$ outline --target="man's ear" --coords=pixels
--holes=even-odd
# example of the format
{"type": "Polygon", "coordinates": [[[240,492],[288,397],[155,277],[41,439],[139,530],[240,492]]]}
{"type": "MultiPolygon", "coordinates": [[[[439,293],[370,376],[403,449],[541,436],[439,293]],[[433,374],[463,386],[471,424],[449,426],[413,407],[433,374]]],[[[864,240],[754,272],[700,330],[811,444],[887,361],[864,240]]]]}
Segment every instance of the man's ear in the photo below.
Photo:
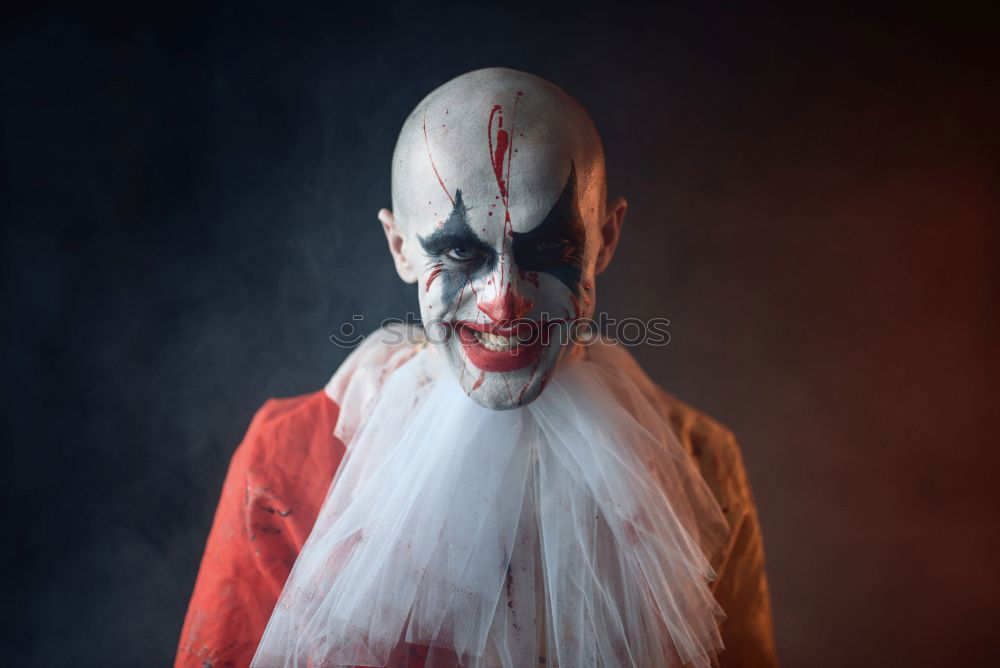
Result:
{"type": "Polygon", "coordinates": [[[398,274],[405,283],[414,283],[417,279],[417,273],[406,257],[406,240],[394,217],[393,213],[388,209],[379,209],[377,216],[382,225],[391,254],[398,274]]]}
{"type": "Polygon", "coordinates": [[[601,227],[602,246],[597,256],[596,273],[602,273],[610,263],[619,241],[621,228],[628,208],[628,204],[624,197],[618,197],[608,208],[601,227]]]}

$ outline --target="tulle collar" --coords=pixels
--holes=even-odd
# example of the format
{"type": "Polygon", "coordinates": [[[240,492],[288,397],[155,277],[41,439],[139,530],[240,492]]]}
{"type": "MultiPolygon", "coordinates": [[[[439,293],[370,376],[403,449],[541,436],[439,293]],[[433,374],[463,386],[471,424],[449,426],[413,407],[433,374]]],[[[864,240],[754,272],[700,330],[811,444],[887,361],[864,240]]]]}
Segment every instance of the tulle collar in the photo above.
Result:
{"type": "Polygon", "coordinates": [[[384,333],[369,340],[346,361],[326,389],[342,408],[336,433],[349,448],[312,532],[296,562],[254,660],[254,666],[385,666],[415,654],[427,668],[448,666],[524,668],[545,660],[547,666],[708,666],[722,647],[718,629],[723,613],[710,593],[710,560],[729,532],[716,501],[671,429],[651,381],[622,347],[601,342],[558,370],[538,400],[518,410],[491,411],[468,399],[434,350],[420,343],[389,343],[384,333]]]}

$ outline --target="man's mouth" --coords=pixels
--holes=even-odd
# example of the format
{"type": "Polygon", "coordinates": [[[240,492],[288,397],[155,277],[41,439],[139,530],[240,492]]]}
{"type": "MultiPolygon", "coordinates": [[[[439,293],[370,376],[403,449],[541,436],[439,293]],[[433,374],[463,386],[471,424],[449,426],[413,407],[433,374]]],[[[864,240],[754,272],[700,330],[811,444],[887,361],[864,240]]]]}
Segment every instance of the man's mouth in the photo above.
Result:
{"type": "Polygon", "coordinates": [[[534,324],[521,323],[514,327],[504,328],[466,321],[455,322],[455,330],[470,361],[481,370],[495,372],[511,371],[525,367],[537,361],[544,347],[538,326],[534,324]]]}
{"type": "Polygon", "coordinates": [[[524,343],[529,343],[530,339],[523,340],[516,334],[508,336],[473,330],[472,331],[480,345],[493,352],[511,351],[524,343]]]}

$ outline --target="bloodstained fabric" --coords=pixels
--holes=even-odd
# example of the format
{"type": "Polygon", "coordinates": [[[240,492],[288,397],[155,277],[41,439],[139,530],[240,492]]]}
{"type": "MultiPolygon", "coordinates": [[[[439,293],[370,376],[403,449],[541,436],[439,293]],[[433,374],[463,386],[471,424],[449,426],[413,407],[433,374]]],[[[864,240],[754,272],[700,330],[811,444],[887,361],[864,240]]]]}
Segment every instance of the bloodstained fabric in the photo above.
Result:
{"type": "MultiPolygon", "coordinates": [[[[339,412],[337,404],[321,391],[295,398],[267,401],[255,416],[245,437],[232,459],[182,631],[175,666],[195,668],[243,667],[249,664],[297,556],[311,530],[345,450],[333,434],[339,412]]],[[[738,446],[730,431],[662,391],[657,400],[718,501],[732,530],[729,545],[713,564],[719,575],[712,588],[728,619],[720,628],[727,649],[718,657],[722,666],[776,666],[771,615],[760,528],[738,446]]],[[[402,647],[392,662],[393,667],[419,668],[423,663],[422,648],[402,647]]]]}

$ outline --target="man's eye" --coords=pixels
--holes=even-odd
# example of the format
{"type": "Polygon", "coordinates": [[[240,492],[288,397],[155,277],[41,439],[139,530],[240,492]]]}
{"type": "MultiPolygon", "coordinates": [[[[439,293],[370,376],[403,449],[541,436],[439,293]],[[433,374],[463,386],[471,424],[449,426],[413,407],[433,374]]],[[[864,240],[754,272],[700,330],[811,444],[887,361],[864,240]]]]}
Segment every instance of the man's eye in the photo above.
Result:
{"type": "Polygon", "coordinates": [[[542,253],[551,253],[559,251],[565,247],[566,243],[565,241],[560,239],[561,240],[540,240],[535,243],[535,250],[542,253]]]}
{"type": "Polygon", "coordinates": [[[475,259],[478,255],[478,251],[470,246],[458,246],[452,248],[446,252],[446,256],[451,259],[458,262],[468,262],[475,259]]]}

